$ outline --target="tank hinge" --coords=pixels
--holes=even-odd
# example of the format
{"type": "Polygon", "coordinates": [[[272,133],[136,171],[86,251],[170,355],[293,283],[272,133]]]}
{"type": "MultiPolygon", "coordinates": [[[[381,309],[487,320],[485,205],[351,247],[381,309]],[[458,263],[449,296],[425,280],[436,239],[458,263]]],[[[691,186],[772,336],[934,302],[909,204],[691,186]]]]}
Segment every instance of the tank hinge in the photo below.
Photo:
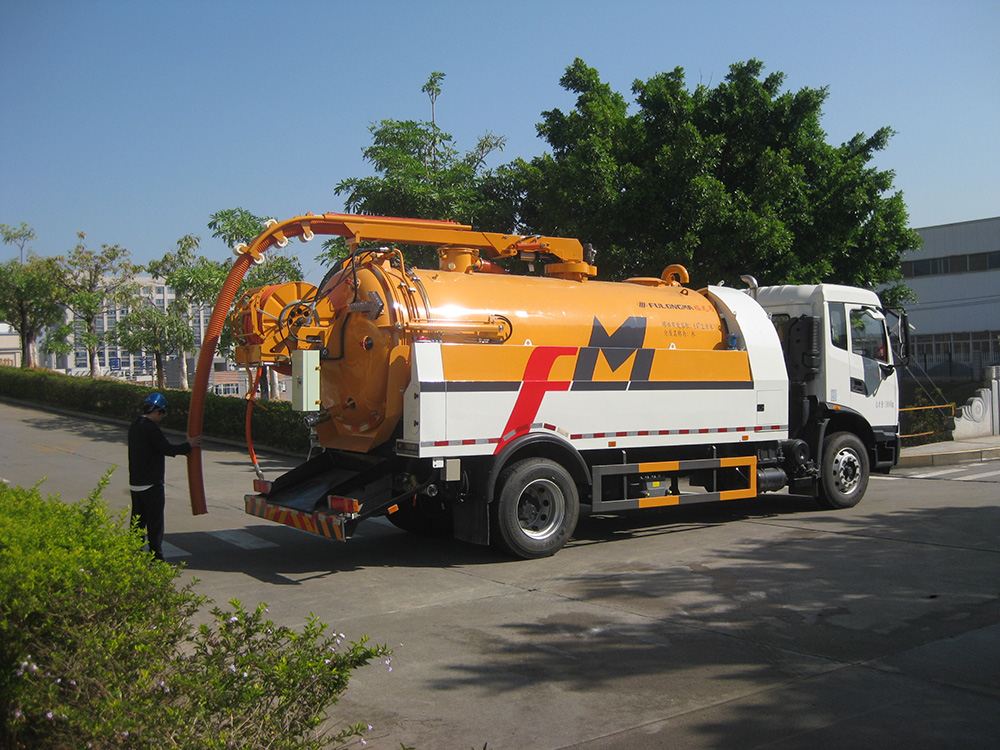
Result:
{"type": "Polygon", "coordinates": [[[384,303],[380,295],[375,291],[368,291],[368,300],[348,303],[347,308],[349,312],[359,312],[366,313],[370,320],[375,320],[381,315],[384,310],[384,303]]]}

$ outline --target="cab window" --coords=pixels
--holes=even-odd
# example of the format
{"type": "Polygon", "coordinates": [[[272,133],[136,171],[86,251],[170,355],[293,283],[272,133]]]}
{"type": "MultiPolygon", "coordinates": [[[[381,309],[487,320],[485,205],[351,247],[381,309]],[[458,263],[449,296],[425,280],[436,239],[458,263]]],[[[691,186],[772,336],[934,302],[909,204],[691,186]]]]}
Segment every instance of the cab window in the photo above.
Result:
{"type": "Polygon", "coordinates": [[[830,334],[833,345],[846,351],[848,347],[847,326],[845,307],[843,303],[831,303],[829,306],[829,312],[830,334]]]}
{"type": "Polygon", "coordinates": [[[881,317],[876,317],[869,309],[855,309],[850,312],[851,334],[851,351],[856,354],[883,362],[888,362],[888,351],[885,326],[881,317]]]}

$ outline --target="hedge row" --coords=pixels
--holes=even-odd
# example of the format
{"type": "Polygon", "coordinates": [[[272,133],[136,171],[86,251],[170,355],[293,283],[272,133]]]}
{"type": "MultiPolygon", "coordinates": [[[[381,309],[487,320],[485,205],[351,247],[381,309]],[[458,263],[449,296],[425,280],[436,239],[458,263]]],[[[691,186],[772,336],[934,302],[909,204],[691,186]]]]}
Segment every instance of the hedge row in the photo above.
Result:
{"type": "MultiPolygon", "coordinates": [[[[54,409],[88,414],[128,422],[135,418],[144,399],[151,391],[150,387],[111,378],[74,377],[46,370],[28,370],[0,365],[0,396],[34,403],[54,409]]],[[[307,452],[309,448],[309,434],[298,412],[293,411],[288,401],[270,401],[253,409],[252,434],[255,447],[267,447],[293,452],[307,452]]],[[[208,393],[205,404],[203,430],[205,436],[241,442],[245,441],[246,400],[240,398],[222,397],[208,393]]],[[[162,424],[164,428],[186,432],[191,395],[189,390],[164,390],[169,406],[168,414],[162,424]]]]}

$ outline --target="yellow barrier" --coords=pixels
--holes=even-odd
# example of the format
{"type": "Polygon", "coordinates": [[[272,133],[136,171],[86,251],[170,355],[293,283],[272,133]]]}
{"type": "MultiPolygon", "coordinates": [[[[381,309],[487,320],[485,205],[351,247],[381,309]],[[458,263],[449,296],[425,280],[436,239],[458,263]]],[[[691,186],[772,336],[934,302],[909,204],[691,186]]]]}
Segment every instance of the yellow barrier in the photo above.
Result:
{"type": "MultiPolygon", "coordinates": [[[[937,410],[950,410],[950,417],[954,418],[955,414],[955,403],[950,404],[913,407],[907,407],[899,409],[900,415],[904,412],[911,412],[936,409],[937,410]]],[[[931,435],[935,434],[935,430],[930,431],[899,436],[903,439],[931,435]]]]}

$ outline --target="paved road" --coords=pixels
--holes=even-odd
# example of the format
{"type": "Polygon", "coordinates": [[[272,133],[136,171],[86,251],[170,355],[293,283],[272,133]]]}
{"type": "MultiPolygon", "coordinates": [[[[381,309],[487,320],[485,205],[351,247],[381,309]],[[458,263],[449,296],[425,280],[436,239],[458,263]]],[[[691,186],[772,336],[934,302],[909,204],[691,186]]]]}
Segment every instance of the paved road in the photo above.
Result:
{"type": "MultiPolygon", "coordinates": [[[[582,520],[576,538],[554,558],[511,562],[485,548],[420,539],[372,521],[348,544],[333,543],[243,515],[240,497],[253,477],[240,450],[212,445],[206,451],[205,469],[210,513],[194,518],[188,512],[183,458],[168,461],[169,549],[201,582],[198,590],[221,602],[235,596],[250,604],[267,600],[274,618],[295,625],[312,612],[352,638],[365,634],[394,648],[393,670],[377,664],[359,672],[333,715],[343,720],[371,722],[367,748],[398,748],[401,741],[423,750],[482,748],[506,750],[701,748],[993,748],[1000,733],[1000,486],[996,463],[968,465],[948,475],[917,469],[874,479],[863,504],[845,512],[822,512],[808,501],[779,494],[748,501],[582,520]]],[[[110,465],[124,462],[124,427],[80,420],[0,403],[0,476],[22,485],[48,475],[44,488],[71,500],[86,495],[110,465]]],[[[126,479],[119,469],[104,494],[114,506],[127,504],[126,479]]],[[[264,462],[271,475],[293,461],[269,455],[264,462]]]]}
{"type": "Polygon", "coordinates": [[[923,467],[898,470],[891,475],[895,478],[926,479],[953,481],[1000,483],[1000,460],[985,461],[951,466],[923,467]]]}

